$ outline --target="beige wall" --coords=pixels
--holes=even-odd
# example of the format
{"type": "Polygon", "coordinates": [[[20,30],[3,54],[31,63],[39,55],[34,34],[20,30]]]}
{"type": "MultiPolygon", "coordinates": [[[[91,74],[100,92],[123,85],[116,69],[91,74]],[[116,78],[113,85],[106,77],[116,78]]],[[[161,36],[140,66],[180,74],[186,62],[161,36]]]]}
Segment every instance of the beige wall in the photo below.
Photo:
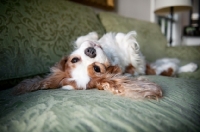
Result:
{"type": "Polygon", "coordinates": [[[135,18],[148,21],[151,21],[151,0],[116,0],[116,12],[121,15],[128,17],[135,18]]]}

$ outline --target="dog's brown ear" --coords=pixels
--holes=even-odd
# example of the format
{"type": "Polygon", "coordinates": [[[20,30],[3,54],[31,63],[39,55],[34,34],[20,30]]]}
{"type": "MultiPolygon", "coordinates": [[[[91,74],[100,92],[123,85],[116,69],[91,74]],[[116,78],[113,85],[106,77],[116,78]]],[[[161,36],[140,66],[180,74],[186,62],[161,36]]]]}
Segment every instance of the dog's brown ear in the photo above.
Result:
{"type": "Polygon", "coordinates": [[[65,70],[66,67],[65,67],[69,57],[68,56],[64,56],[55,66],[56,67],[62,71],[66,71],[65,70]]]}
{"type": "Polygon", "coordinates": [[[25,94],[23,93],[35,91],[41,89],[42,85],[43,78],[42,78],[38,76],[37,77],[30,79],[26,79],[21,82],[13,88],[13,94],[16,95],[25,94]]]}

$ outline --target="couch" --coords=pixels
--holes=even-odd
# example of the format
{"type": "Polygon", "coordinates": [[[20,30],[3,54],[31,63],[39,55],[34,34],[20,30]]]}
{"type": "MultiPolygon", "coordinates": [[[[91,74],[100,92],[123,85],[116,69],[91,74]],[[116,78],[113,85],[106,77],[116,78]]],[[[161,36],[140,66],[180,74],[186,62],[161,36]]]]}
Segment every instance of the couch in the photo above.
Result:
{"type": "Polygon", "coordinates": [[[68,91],[60,89],[50,90],[41,90],[17,96],[12,95],[13,87],[23,79],[33,77],[37,75],[45,75],[49,73],[49,68],[52,66],[63,56],[70,53],[73,49],[73,43],[78,36],[84,35],[92,31],[96,31],[100,36],[108,32],[127,32],[132,30],[136,30],[138,34],[137,39],[140,45],[142,53],[145,55],[146,59],[150,62],[163,57],[175,57],[181,59],[182,64],[192,61],[200,64],[200,46],[188,47],[167,47],[167,42],[165,38],[162,34],[157,24],[139,20],[132,18],[127,18],[113,13],[103,12],[96,14],[92,8],[68,1],[64,0],[60,0],[56,1],[52,0],[0,0],[0,7],[0,90],[0,132],[30,132],[34,131],[39,132],[68,132],[73,131],[78,132],[91,131],[98,132],[111,131],[109,132],[124,131],[130,132],[137,131],[200,131],[200,70],[193,73],[187,73],[181,74],[176,77],[152,76],[143,76],[146,78],[160,85],[163,90],[163,97],[159,100],[136,100],[114,95],[105,91],[93,90],[84,90],[68,91]]]}

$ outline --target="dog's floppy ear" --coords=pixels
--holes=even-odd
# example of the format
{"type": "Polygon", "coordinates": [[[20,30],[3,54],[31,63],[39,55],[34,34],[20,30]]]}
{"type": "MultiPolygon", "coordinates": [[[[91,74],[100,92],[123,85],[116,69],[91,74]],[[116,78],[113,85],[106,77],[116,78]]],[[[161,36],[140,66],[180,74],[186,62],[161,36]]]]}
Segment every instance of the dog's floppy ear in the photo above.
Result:
{"type": "Polygon", "coordinates": [[[63,57],[55,66],[57,68],[61,70],[61,71],[65,71],[67,65],[66,64],[68,60],[69,57],[67,56],[63,57]]]}
{"type": "Polygon", "coordinates": [[[51,68],[51,73],[44,78],[38,77],[37,77],[30,79],[23,80],[22,82],[15,86],[14,90],[14,94],[22,94],[28,92],[30,92],[42,89],[55,89],[61,87],[61,81],[65,78],[70,78],[70,75],[68,70],[66,70],[68,66],[67,64],[68,58],[67,56],[66,56],[62,58],[56,65],[51,68]]]}
{"type": "Polygon", "coordinates": [[[148,98],[157,99],[162,97],[162,91],[160,86],[155,83],[152,82],[142,78],[134,79],[136,78],[129,78],[129,77],[118,74],[112,74],[116,72],[117,73],[119,72],[120,68],[117,66],[108,67],[105,72],[104,64],[94,63],[88,67],[89,75],[91,78],[91,79],[87,86],[89,88],[97,87],[99,90],[105,90],[113,93],[114,94],[120,95],[128,97],[135,99],[139,99],[148,98]],[[102,69],[104,69],[103,73],[102,70],[102,69]]]}

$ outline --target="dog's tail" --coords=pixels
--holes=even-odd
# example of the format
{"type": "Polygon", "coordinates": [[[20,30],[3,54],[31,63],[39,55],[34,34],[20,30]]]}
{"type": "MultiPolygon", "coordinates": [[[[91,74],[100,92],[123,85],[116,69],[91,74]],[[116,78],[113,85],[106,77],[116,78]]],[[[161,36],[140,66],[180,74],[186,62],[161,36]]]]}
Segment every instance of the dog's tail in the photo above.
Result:
{"type": "Polygon", "coordinates": [[[28,79],[24,80],[14,87],[13,95],[14,93],[14,95],[18,95],[23,94],[27,92],[30,92],[42,89],[43,81],[44,79],[38,76],[37,77],[30,79],[28,79]]]}

